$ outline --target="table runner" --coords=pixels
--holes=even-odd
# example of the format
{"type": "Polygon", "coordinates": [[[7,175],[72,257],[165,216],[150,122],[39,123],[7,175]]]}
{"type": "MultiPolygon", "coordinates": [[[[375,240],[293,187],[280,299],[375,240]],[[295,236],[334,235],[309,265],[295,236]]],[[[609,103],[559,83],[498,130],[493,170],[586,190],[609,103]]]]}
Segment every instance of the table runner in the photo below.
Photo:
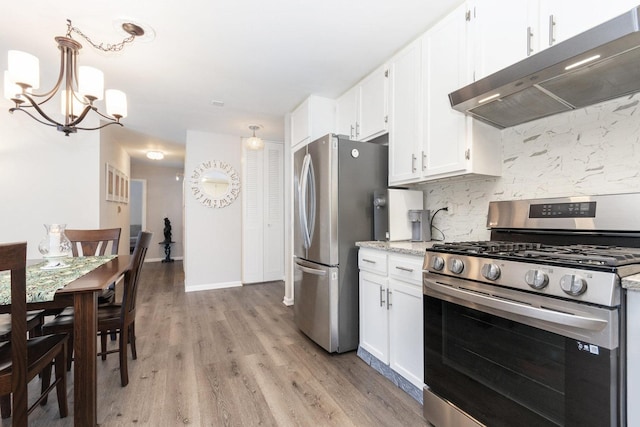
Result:
{"type": "MultiPolygon", "coordinates": [[[[109,255],[107,256],[70,257],[63,261],[70,266],[69,267],[58,269],[40,269],[47,261],[40,262],[36,264],[28,266],[26,271],[27,293],[27,303],[53,301],[55,292],[80,277],[86,274],[116,257],[118,255],[109,255]]],[[[10,279],[9,272],[4,272],[0,274],[0,305],[8,305],[11,303],[10,292],[10,279]]]]}

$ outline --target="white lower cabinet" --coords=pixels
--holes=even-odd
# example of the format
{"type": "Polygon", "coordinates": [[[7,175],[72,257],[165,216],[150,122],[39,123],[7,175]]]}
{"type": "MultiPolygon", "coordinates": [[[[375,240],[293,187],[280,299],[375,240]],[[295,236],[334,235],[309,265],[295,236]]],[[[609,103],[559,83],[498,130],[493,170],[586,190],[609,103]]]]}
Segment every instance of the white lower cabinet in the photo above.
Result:
{"type": "Polygon", "coordinates": [[[359,279],[360,331],[360,346],[385,364],[389,364],[389,326],[386,302],[386,295],[388,288],[388,280],[386,276],[382,276],[366,272],[361,270],[359,279]]]}
{"type": "Polygon", "coordinates": [[[360,277],[359,281],[360,295],[360,346],[419,389],[423,388],[423,303],[421,282],[423,257],[386,252],[373,249],[361,248],[359,252],[360,277]]]}

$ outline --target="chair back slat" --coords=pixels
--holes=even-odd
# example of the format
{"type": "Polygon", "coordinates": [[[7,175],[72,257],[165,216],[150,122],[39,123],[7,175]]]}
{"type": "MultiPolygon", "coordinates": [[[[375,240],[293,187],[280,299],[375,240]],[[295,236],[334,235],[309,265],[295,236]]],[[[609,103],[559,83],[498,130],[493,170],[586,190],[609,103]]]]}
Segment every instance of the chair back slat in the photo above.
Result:
{"type": "Polygon", "coordinates": [[[27,243],[0,244],[0,271],[10,271],[11,279],[11,295],[12,353],[11,391],[13,395],[13,426],[26,426],[28,406],[27,397],[27,342],[26,301],[26,257],[27,243]]]}
{"type": "Polygon", "coordinates": [[[65,234],[72,244],[72,253],[74,257],[81,256],[92,256],[105,255],[107,248],[111,247],[110,254],[114,255],[118,253],[119,241],[121,233],[121,228],[111,228],[109,229],[81,230],[73,229],[65,230],[65,234]]]}
{"type": "Polygon", "coordinates": [[[135,313],[137,290],[141,271],[146,254],[150,245],[153,233],[141,231],[138,234],[137,241],[132,256],[131,262],[129,268],[125,273],[124,280],[124,291],[123,295],[121,317],[125,325],[128,324],[127,320],[135,318],[135,313]]]}

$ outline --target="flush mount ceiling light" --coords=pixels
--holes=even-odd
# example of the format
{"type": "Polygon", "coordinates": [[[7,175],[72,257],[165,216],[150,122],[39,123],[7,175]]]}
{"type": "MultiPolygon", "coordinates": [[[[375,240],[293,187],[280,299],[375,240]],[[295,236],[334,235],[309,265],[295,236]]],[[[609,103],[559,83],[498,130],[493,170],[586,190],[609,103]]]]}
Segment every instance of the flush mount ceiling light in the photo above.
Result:
{"type": "Polygon", "coordinates": [[[246,142],[247,146],[248,149],[255,150],[259,150],[263,148],[264,146],[264,141],[260,138],[255,135],[255,131],[261,128],[261,126],[259,125],[249,125],[249,129],[253,131],[253,133],[252,137],[248,138],[246,142]]]}
{"type": "Polygon", "coordinates": [[[99,70],[92,67],[77,65],[77,57],[82,45],[72,38],[72,31],[82,37],[96,49],[107,52],[114,52],[122,50],[126,44],[131,42],[136,38],[144,35],[143,28],[130,22],[123,23],[122,28],[129,36],[116,44],[95,43],[81,31],[72,25],[71,21],[67,19],[67,32],[65,36],[55,37],[60,53],[60,72],[56,83],[50,91],[40,94],[33,93],[33,89],[39,89],[39,62],[37,57],[24,52],[13,50],[8,51],[8,69],[4,74],[4,87],[5,97],[15,103],[15,107],[9,109],[9,112],[22,111],[40,123],[57,128],[67,136],[80,130],[96,130],[112,124],[123,126],[119,121],[127,115],[126,96],[124,92],[113,89],[104,91],[104,74],[99,70]],[[61,109],[65,120],[57,121],[42,110],[42,105],[52,99],[60,90],[61,96],[61,109]],[[78,126],[91,110],[109,122],[96,127],[89,128],[78,126]],[[99,111],[94,102],[105,98],[106,114],[99,111]]]}
{"type": "Polygon", "coordinates": [[[149,151],[146,153],[146,157],[153,160],[162,160],[164,157],[164,153],[160,151],[149,151]]]}

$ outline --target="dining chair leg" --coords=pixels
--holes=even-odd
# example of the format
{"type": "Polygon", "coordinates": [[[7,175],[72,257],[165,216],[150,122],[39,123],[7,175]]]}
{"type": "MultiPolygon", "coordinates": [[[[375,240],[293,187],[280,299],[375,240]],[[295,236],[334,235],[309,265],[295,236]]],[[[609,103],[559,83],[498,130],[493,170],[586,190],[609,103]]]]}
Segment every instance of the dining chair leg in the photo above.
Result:
{"type": "Polygon", "coordinates": [[[136,341],[135,330],[135,322],[132,322],[130,326],[130,331],[129,333],[130,337],[129,339],[131,347],[132,359],[137,359],[136,341]]]}
{"type": "MultiPolygon", "coordinates": [[[[59,407],[60,417],[63,418],[68,415],[68,404],[66,394],[66,390],[67,386],[66,381],[66,368],[67,362],[66,360],[67,350],[68,349],[64,348],[60,356],[55,359],[55,374],[57,383],[56,390],[59,407]]],[[[68,343],[64,344],[68,346],[68,343]]]]}
{"type": "Polygon", "coordinates": [[[12,395],[8,394],[6,395],[0,396],[0,410],[1,418],[4,419],[9,418],[11,415],[11,396],[12,395]]]}
{"type": "Polygon", "coordinates": [[[104,331],[100,333],[101,353],[101,358],[104,362],[107,358],[107,339],[108,331],[104,331]]]}
{"type": "Polygon", "coordinates": [[[125,328],[120,329],[119,351],[120,363],[121,385],[123,387],[127,385],[129,380],[128,378],[128,374],[127,357],[128,359],[127,350],[127,344],[129,337],[129,328],[125,328]]]}
{"type": "MultiPolygon", "coordinates": [[[[41,372],[41,394],[43,394],[49,386],[51,378],[52,364],[48,364],[41,372]]],[[[48,394],[44,395],[40,403],[43,406],[47,404],[48,398],[48,394]]]]}
{"type": "Polygon", "coordinates": [[[73,349],[74,347],[73,332],[72,332],[68,334],[68,339],[66,353],[66,359],[67,371],[71,371],[71,367],[73,360],[73,349]]]}

